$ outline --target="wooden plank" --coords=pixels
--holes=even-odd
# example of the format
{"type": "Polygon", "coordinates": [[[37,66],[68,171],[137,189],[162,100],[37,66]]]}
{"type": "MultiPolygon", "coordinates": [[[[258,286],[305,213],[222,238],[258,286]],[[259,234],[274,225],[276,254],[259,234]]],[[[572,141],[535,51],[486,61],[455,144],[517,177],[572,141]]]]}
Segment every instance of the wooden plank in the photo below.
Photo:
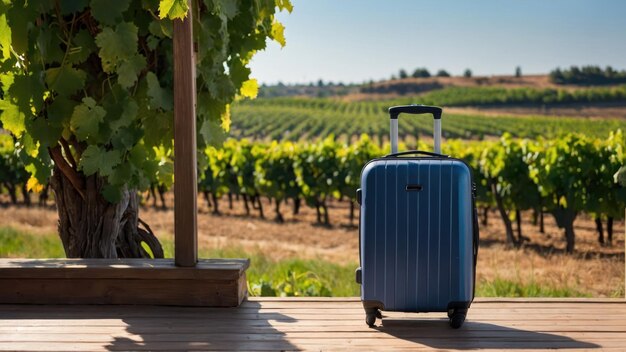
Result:
{"type": "Polygon", "coordinates": [[[177,266],[186,267],[192,267],[196,265],[197,259],[197,159],[196,132],[196,108],[195,63],[192,32],[192,20],[191,1],[188,0],[189,10],[185,20],[173,20],[174,84],[174,152],[175,232],[175,261],[177,266]]]}
{"type": "Polygon", "coordinates": [[[0,263],[0,303],[55,304],[125,304],[233,307],[239,305],[245,298],[247,294],[245,271],[249,264],[249,259],[221,259],[201,260],[196,267],[176,267],[173,260],[131,259],[89,259],[41,260],[2,259],[0,263]]]}
{"type": "Polygon", "coordinates": [[[250,263],[248,259],[203,259],[198,262],[196,268],[177,267],[172,259],[0,259],[0,279],[8,278],[85,279],[98,279],[102,278],[119,279],[174,279],[188,280],[193,279],[216,280],[231,280],[240,278],[248,267],[250,263]]]}
{"type": "Polygon", "coordinates": [[[4,279],[0,281],[4,287],[0,292],[0,303],[57,304],[136,304],[161,305],[215,306],[235,307],[241,302],[239,286],[239,280],[222,281],[208,280],[175,280],[165,279],[161,280],[109,279],[4,279]]]}

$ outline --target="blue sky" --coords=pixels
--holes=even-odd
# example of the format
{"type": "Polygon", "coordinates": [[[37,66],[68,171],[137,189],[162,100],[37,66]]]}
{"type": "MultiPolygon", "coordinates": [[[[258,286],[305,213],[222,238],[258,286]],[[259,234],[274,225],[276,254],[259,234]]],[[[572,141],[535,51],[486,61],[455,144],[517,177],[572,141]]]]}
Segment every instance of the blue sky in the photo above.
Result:
{"type": "Polygon", "coordinates": [[[283,48],[272,42],[264,52],[257,53],[251,65],[253,74],[261,83],[298,83],[322,80],[337,82],[360,82],[385,78],[403,68],[410,72],[418,67],[426,67],[432,72],[442,68],[457,76],[469,67],[476,75],[513,74],[516,66],[521,66],[523,73],[546,73],[557,66],[584,65],[591,64],[626,69],[626,0],[403,0],[292,0],[295,8],[292,14],[283,13],[277,16],[286,27],[287,46],[283,48]]]}

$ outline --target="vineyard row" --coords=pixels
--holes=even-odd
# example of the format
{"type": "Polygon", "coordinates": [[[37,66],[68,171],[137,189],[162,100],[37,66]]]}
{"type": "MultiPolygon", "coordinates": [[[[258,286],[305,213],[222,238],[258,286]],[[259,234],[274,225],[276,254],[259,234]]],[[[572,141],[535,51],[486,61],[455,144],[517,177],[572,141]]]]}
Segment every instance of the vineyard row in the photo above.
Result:
{"type": "MultiPolygon", "coordinates": [[[[575,237],[573,223],[579,213],[588,213],[598,219],[606,217],[610,224],[624,215],[623,210],[626,205],[626,189],[617,185],[614,174],[626,163],[624,134],[619,130],[604,138],[591,138],[576,134],[570,134],[557,139],[517,139],[506,134],[498,140],[484,141],[449,140],[444,143],[443,153],[465,160],[473,170],[474,180],[477,185],[477,203],[479,207],[497,209],[505,225],[507,242],[518,245],[523,239],[518,221],[518,235],[514,234],[512,220],[519,219],[520,210],[533,210],[536,214],[551,213],[564,231],[569,252],[574,250],[575,237]]],[[[255,208],[264,217],[261,196],[272,199],[277,221],[283,222],[280,206],[288,199],[293,200],[295,213],[301,201],[316,209],[318,222],[329,225],[327,201],[331,198],[351,200],[351,223],[354,216],[355,191],[359,186],[362,167],[370,160],[386,154],[389,145],[380,146],[364,135],[353,143],[345,144],[330,137],[315,143],[274,142],[269,143],[228,140],[220,147],[207,147],[200,162],[199,189],[205,196],[215,213],[219,213],[219,199],[225,194],[242,196],[248,215],[255,208]]],[[[5,148],[0,148],[0,183],[13,192],[27,182],[28,174],[5,142],[5,148]]],[[[159,183],[155,180],[155,186],[162,192],[171,186],[170,182],[159,183]]],[[[419,141],[418,149],[431,150],[429,145],[419,141]]]]}
{"type": "MultiPolygon", "coordinates": [[[[332,134],[346,140],[354,140],[364,133],[370,135],[379,143],[384,142],[389,134],[389,127],[387,110],[391,102],[344,102],[336,100],[288,98],[277,98],[252,101],[236,104],[232,110],[232,135],[238,138],[249,138],[257,140],[290,140],[294,141],[320,139],[332,134]]],[[[500,136],[506,131],[519,138],[555,137],[572,132],[585,131],[589,136],[602,137],[617,129],[626,129],[626,121],[617,119],[603,119],[601,123],[594,119],[538,116],[497,116],[462,114],[444,114],[443,133],[444,138],[472,139],[477,140],[500,136]]],[[[421,134],[431,135],[432,131],[432,121],[426,117],[404,116],[399,120],[401,139],[411,139],[421,134]]],[[[393,102],[399,104],[421,102],[425,101],[404,99],[393,102]]]]}

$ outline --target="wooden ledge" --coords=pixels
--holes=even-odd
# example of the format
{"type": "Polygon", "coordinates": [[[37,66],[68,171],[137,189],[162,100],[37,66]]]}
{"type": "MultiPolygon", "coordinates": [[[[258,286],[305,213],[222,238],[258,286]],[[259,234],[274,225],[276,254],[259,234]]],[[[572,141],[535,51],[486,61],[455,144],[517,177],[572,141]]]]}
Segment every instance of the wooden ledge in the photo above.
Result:
{"type": "Polygon", "coordinates": [[[51,304],[134,304],[196,306],[231,307],[238,306],[247,296],[247,287],[245,271],[249,266],[249,259],[201,259],[195,267],[176,267],[173,260],[169,259],[0,259],[0,303],[51,304]]]}

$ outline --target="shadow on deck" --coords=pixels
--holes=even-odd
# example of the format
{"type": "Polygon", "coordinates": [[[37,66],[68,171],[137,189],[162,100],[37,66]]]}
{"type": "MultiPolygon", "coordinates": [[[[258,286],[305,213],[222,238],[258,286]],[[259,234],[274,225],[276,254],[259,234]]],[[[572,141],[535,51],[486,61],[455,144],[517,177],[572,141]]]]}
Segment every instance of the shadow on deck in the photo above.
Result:
{"type": "Polygon", "coordinates": [[[518,329],[511,327],[494,324],[469,321],[460,329],[455,331],[450,331],[447,318],[439,321],[401,320],[383,320],[383,326],[376,329],[395,337],[420,345],[427,346],[437,349],[456,349],[460,350],[483,349],[496,349],[500,350],[513,349],[586,349],[601,348],[598,344],[581,341],[565,336],[549,333],[518,329]],[[421,329],[424,333],[416,337],[416,330],[421,329]]]}

